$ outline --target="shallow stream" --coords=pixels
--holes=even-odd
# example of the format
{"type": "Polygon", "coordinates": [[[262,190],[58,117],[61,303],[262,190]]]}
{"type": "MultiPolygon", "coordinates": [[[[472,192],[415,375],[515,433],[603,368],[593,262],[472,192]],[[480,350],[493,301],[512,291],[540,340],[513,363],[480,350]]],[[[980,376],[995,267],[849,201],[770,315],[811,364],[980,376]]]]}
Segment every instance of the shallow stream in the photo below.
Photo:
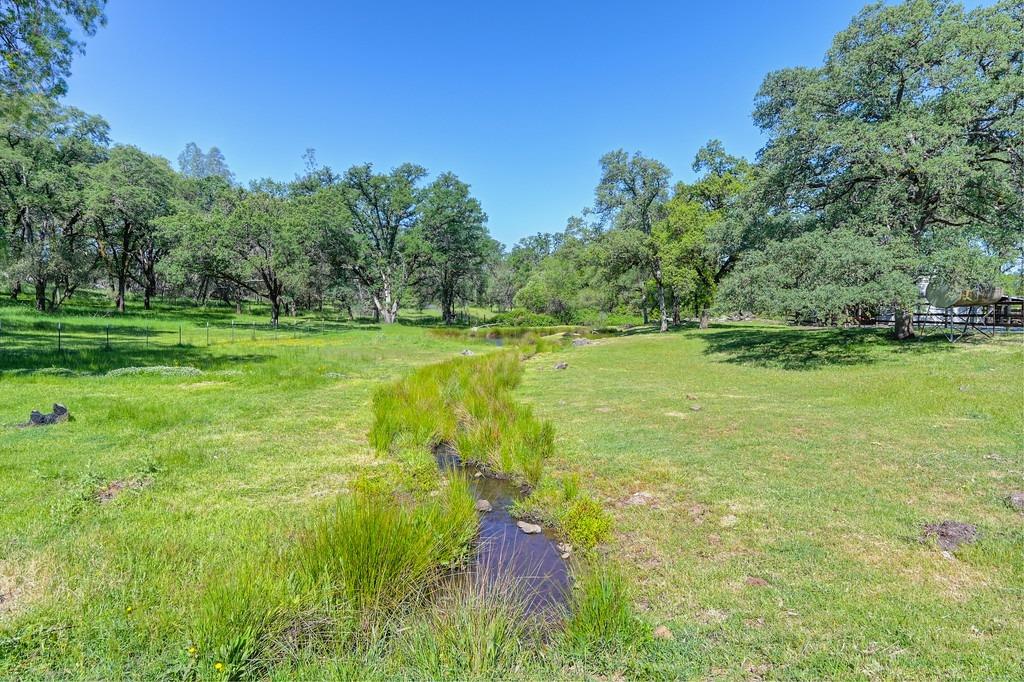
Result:
{"type": "Polygon", "coordinates": [[[483,584],[486,589],[518,590],[527,613],[544,617],[557,617],[568,600],[571,584],[568,562],[563,559],[558,539],[547,529],[535,534],[527,534],[520,530],[510,512],[512,505],[527,494],[513,481],[493,476],[470,463],[464,462],[450,445],[442,443],[433,448],[437,464],[446,475],[465,476],[475,500],[487,500],[493,510],[479,513],[479,530],[474,547],[474,558],[464,579],[475,585],[483,584]]]}

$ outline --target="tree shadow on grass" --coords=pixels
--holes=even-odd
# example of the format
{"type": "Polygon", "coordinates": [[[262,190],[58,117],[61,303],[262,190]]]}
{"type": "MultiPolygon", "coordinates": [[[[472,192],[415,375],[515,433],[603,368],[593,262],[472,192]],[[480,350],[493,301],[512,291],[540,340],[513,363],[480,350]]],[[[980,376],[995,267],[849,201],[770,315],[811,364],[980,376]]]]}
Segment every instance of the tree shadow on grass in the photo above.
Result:
{"type": "Polygon", "coordinates": [[[827,329],[808,329],[739,326],[723,329],[713,329],[698,336],[706,343],[705,354],[722,356],[724,362],[735,364],[791,370],[810,370],[828,367],[866,365],[889,359],[895,356],[909,354],[915,355],[950,352],[954,347],[940,334],[928,334],[904,341],[893,340],[890,330],[869,328],[827,329]]]}
{"type": "Polygon", "coordinates": [[[158,366],[187,366],[206,371],[224,369],[235,369],[242,365],[266,362],[276,357],[273,351],[227,354],[221,353],[213,354],[208,347],[188,346],[151,345],[147,347],[140,344],[120,345],[114,343],[109,349],[97,344],[92,347],[69,348],[59,351],[51,347],[44,349],[30,345],[15,347],[7,346],[0,350],[0,379],[5,374],[53,374],[65,371],[70,375],[78,374],[93,375],[102,374],[114,369],[129,367],[158,366]]]}

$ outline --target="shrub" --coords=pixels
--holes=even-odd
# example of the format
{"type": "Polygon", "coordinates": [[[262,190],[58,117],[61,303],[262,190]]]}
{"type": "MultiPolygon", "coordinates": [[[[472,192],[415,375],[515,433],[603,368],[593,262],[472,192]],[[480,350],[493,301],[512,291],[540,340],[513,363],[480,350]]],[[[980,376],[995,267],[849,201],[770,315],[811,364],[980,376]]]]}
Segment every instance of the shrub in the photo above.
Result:
{"type": "Polygon", "coordinates": [[[522,308],[517,308],[497,315],[492,319],[496,323],[504,326],[519,327],[541,327],[558,325],[559,321],[552,316],[544,313],[535,313],[522,308]]]}

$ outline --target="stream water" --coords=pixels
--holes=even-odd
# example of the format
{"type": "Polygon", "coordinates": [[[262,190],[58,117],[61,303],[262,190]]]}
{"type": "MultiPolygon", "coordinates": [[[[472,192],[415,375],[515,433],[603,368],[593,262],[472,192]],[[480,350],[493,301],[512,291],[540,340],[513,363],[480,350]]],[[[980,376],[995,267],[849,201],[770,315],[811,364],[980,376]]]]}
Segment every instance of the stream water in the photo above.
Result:
{"type": "Polygon", "coordinates": [[[439,467],[447,476],[457,475],[466,477],[475,500],[488,500],[493,511],[479,513],[479,531],[474,547],[474,560],[463,578],[476,586],[482,582],[485,589],[516,590],[528,614],[544,617],[557,617],[568,600],[571,584],[567,561],[562,559],[558,539],[547,530],[534,534],[526,534],[518,528],[516,519],[511,516],[510,507],[525,494],[513,481],[489,476],[471,464],[463,462],[450,445],[443,443],[435,446],[434,453],[439,467]]]}

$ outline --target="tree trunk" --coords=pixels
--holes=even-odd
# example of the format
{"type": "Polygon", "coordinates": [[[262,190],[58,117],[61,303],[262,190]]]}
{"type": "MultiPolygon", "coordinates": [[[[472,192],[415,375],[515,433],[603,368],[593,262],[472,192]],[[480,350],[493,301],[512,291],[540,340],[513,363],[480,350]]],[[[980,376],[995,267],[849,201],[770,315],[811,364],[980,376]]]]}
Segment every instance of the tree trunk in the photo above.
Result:
{"type": "Polygon", "coordinates": [[[46,310],[46,280],[37,280],[35,283],[35,306],[36,310],[43,312],[46,310]]]}
{"type": "Polygon", "coordinates": [[[278,294],[271,292],[268,297],[271,305],[271,315],[272,323],[275,327],[278,323],[280,315],[280,300],[278,294]]]}
{"type": "Polygon", "coordinates": [[[441,299],[442,307],[442,315],[444,324],[449,325],[453,324],[455,322],[454,299],[454,292],[450,291],[442,291],[441,299]]]}
{"type": "Polygon", "coordinates": [[[700,314],[699,329],[707,329],[709,326],[709,308],[705,305],[701,310],[700,314]]]}
{"type": "Polygon", "coordinates": [[[10,296],[12,300],[17,300],[22,290],[22,284],[20,280],[16,280],[12,287],[10,296]]]}
{"type": "Polygon", "coordinates": [[[913,325],[913,312],[901,308],[897,308],[894,317],[894,334],[896,339],[901,340],[912,338],[915,336],[913,325]]]}
{"type": "Polygon", "coordinates": [[[666,332],[668,329],[668,324],[669,320],[668,316],[664,286],[659,283],[658,286],[658,302],[660,318],[660,332],[666,332]]]}
{"type": "Polygon", "coordinates": [[[156,294],[156,288],[157,286],[156,277],[153,265],[147,266],[145,275],[146,279],[146,283],[144,289],[144,307],[147,311],[151,309],[151,300],[156,294]]]}
{"type": "Polygon", "coordinates": [[[649,317],[649,312],[646,303],[642,303],[641,307],[642,321],[643,325],[648,325],[650,320],[649,317]]]}
{"type": "Polygon", "coordinates": [[[384,278],[382,284],[382,296],[374,295],[373,300],[378,319],[382,319],[385,324],[393,324],[396,320],[399,306],[398,301],[394,299],[392,289],[388,279],[384,278]]]}
{"type": "Polygon", "coordinates": [[[241,306],[241,301],[240,299],[236,299],[235,304],[235,314],[240,316],[242,311],[241,306]]]}
{"type": "Polygon", "coordinates": [[[124,313],[126,309],[125,303],[126,285],[125,277],[119,277],[117,284],[116,306],[118,313],[124,313]]]}
{"type": "Polygon", "coordinates": [[[660,259],[655,261],[654,274],[655,281],[657,285],[657,293],[660,318],[660,332],[667,332],[669,322],[665,288],[662,279],[662,272],[660,263],[660,259]]]}

